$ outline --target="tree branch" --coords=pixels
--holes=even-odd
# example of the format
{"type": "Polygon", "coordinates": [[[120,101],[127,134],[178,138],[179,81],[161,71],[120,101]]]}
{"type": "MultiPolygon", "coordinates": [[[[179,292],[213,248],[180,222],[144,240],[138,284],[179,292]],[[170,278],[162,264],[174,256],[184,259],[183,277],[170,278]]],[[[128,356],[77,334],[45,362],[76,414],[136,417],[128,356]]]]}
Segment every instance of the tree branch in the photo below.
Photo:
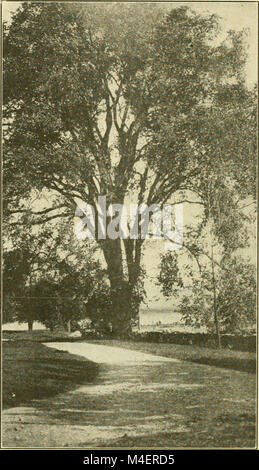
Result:
{"type": "MultiPolygon", "coordinates": [[[[44,219],[37,221],[32,221],[31,220],[30,225],[40,225],[50,221],[57,218],[62,217],[74,217],[74,215],[70,212],[66,212],[66,213],[54,215],[44,219]]],[[[9,225],[15,226],[18,225],[24,225],[24,222],[14,222],[9,225]]]]}
{"type": "Polygon", "coordinates": [[[33,215],[41,215],[49,213],[49,212],[57,210],[61,208],[65,208],[68,207],[64,204],[61,204],[53,208],[50,208],[39,211],[32,211],[29,209],[21,209],[8,211],[8,214],[13,215],[13,214],[22,213],[27,213],[33,215]]]}

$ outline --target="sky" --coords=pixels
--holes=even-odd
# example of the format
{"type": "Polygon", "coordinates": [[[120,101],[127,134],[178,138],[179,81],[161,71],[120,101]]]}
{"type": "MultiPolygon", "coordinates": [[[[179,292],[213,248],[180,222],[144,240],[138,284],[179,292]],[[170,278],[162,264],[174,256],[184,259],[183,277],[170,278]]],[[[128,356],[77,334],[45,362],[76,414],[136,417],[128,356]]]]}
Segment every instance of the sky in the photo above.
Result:
{"type": "MultiPolygon", "coordinates": [[[[188,5],[198,13],[207,13],[216,14],[221,17],[222,39],[223,39],[227,31],[231,29],[237,30],[248,29],[247,41],[248,47],[248,58],[246,68],[246,76],[247,84],[250,86],[257,82],[258,45],[258,34],[257,27],[258,23],[257,10],[257,2],[216,2],[164,2],[164,8],[168,9],[175,5],[188,5]]],[[[164,242],[151,240],[145,243],[146,245],[143,258],[144,263],[148,277],[145,285],[147,293],[147,305],[151,308],[173,308],[173,301],[166,301],[162,296],[159,288],[156,284],[156,280],[158,273],[158,265],[160,260],[160,256],[164,251],[164,242]]],[[[2,1],[2,12],[3,20],[10,22],[12,14],[21,4],[20,2],[8,2],[2,1]]],[[[194,205],[184,204],[184,219],[188,222],[198,214],[196,207],[194,205]]],[[[255,256],[254,247],[250,247],[251,257],[255,256]]]]}

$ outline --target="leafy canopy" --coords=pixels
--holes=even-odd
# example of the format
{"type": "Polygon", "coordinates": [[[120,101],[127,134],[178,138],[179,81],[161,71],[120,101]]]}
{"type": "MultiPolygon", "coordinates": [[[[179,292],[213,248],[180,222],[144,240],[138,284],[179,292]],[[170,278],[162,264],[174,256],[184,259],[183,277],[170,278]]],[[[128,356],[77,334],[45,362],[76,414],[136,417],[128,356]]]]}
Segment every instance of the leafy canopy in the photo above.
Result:
{"type": "Polygon", "coordinates": [[[240,171],[244,172],[242,186],[244,193],[251,192],[254,167],[253,127],[255,118],[253,93],[246,89],[243,71],[246,56],[242,33],[229,32],[228,37],[219,45],[215,41],[219,33],[219,20],[215,15],[201,16],[184,7],[173,8],[167,15],[158,5],[114,4],[104,5],[48,3],[24,3],[15,14],[4,35],[4,89],[6,134],[5,151],[5,185],[15,209],[23,193],[27,197],[32,187],[51,189],[65,204],[69,211],[60,211],[62,215],[72,214],[79,198],[95,205],[98,194],[106,194],[110,201],[122,202],[126,195],[136,191],[140,201],[162,203],[182,188],[197,189],[204,179],[204,172],[215,172],[221,167],[241,186],[240,171]]]}

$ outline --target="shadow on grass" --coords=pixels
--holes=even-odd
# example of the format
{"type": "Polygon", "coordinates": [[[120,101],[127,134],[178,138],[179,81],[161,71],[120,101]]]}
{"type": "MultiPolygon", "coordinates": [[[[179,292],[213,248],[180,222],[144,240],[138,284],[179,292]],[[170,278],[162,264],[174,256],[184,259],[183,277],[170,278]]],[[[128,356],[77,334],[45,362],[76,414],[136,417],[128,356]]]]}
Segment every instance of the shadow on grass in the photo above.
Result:
{"type": "Polygon", "coordinates": [[[225,368],[239,371],[244,372],[252,373],[256,373],[256,359],[249,359],[231,358],[233,357],[227,358],[214,358],[202,357],[197,359],[195,358],[188,359],[189,361],[194,362],[200,364],[208,365],[216,367],[225,368]]]}
{"type": "Polygon", "coordinates": [[[38,399],[45,398],[74,389],[80,385],[94,381],[98,373],[98,365],[84,358],[64,352],[51,349],[35,341],[15,341],[3,343],[3,383],[2,392],[3,408],[13,407],[19,405],[28,403],[31,399],[38,399]]]}

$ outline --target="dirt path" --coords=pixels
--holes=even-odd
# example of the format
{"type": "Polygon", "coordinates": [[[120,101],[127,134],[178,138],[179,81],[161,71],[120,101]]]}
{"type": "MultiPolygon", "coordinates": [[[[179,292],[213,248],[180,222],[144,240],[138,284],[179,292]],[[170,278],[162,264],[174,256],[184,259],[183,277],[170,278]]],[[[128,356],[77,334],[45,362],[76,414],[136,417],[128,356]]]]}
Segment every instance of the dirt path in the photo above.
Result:
{"type": "Polygon", "coordinates": [[[82,386],[73,391],[42,400],[33,400],[29,406],[7,409],[3,415],[3,446],[8,447],[68,447],[72,448],[111,447],[163,447],[167,448],[182,447],[254,447],[255,409],[255,375],[179,361],[113,347],[84,343],[47,343],[52,347],[82,355],[100,364],[99,376],[93,382],[82,386]]]}
{"type": "Polygon", "coordinates": [[[119,365],[132,364],[140,364],[154,362],[152,363],[160,362],[181,362],[178,360],[159,356],[132,350],[127,350],[122,348],[103,345],[92,344],[83,342],[72,343],[66,342],[62,343],[57,342],[53,343],[42,343],[47,346],[59,350],[68,351],[69,353],[82,356],[94,362],[101,364],[115,364],[119,365]]]}

